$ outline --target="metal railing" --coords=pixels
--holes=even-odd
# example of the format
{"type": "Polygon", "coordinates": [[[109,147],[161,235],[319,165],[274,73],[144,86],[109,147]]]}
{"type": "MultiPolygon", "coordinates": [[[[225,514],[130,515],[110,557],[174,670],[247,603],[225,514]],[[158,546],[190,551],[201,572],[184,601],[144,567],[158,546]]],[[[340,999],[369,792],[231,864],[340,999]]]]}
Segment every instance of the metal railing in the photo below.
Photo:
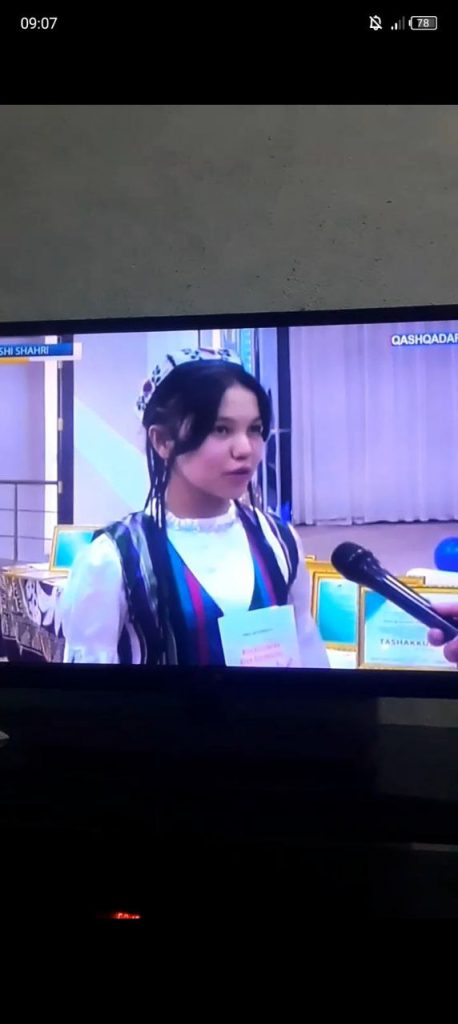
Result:
{"type": "Polygon", "coordinates": [[[41,536],[33,536],[25,534],[21,534],[19,530],[19,517],[21,513],[36,514],[43,516],[55,516],[57,524],[57,508],[54,510],[48,510],[45,508],[33,509],[20,507],[19,502],[19,488],[24,487],[56,487],[58,494],[59,481],[55,480],[10,480],[0,479],[0,487],[6,486],[13,487],[13,503],[12,507],[4,507],[0,506],[0,513],[7,512],[11,512],[13,516],[13,533],[0,533],[0,539],[6,539],[13,540],[13,558],[14,562],[18,562],[19,558],[19,540],[43,541],[43,544],[52,540],[52,537],[47,537],[45,533],[41,536]]]}

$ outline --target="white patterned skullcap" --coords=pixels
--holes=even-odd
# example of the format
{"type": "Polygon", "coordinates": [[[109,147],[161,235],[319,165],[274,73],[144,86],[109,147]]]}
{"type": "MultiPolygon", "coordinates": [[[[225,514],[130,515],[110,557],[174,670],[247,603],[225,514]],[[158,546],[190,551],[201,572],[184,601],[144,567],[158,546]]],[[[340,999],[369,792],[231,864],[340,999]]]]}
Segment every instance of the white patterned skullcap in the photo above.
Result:
{"type": "Polygon", "coordinates": [[[162,382],[176,367],[185,363],[197,361],[222,361],[241,366],[242,362],[237,354],[226,348],[216,349],[208,349],[202,348],[196,349],[184,348],[166,355],[163,361],[155,366],[150,377],[144,382],[142,390],[136,402],[136,410],[141,419],[152,396],[162,382]]]}

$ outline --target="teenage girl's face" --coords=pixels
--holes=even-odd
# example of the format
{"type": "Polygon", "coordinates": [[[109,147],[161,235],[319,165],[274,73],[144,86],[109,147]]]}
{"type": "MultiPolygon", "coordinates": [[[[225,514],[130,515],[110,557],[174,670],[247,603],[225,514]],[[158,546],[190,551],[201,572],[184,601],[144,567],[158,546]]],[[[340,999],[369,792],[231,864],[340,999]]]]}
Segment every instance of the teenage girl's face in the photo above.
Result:
{"type": "Polygon", "coordinates": [[[218,412],[218,416],[212,431],[197,450],[178,456],[174,463],[170,483],[170,491],[177,493],[177,487],[184,496],[185,491],[191,497],[199,498],[199,505],[206,494],[212,505],[219,500],[226,503],[228,499],[238,499],[243,495],[262,458],[264,447],[262,435],[262,423],[257,399],[254,393],[235,383],[224,393],[218,412]]]}

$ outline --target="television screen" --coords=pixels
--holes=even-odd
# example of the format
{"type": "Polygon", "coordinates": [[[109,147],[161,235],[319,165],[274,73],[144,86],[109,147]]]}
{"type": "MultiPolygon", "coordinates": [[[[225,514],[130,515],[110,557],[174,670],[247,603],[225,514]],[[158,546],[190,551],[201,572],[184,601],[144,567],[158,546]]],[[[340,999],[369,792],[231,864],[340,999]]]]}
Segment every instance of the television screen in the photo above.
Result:
{"type": "Polygon", "coordinates": [[[458,308],[442,316],[433,306],[429,311],[377,311],[210,318],[37,325],[5,325],[0,336],[0,654],[3,660],[59,663],[297,669],[380,669],[446,672],[456,670],[454,610],[458,608],[458,483],[450,456],[458,441],[458,308]],[[439,631],[444,618],[449,632],[439,631]]]}

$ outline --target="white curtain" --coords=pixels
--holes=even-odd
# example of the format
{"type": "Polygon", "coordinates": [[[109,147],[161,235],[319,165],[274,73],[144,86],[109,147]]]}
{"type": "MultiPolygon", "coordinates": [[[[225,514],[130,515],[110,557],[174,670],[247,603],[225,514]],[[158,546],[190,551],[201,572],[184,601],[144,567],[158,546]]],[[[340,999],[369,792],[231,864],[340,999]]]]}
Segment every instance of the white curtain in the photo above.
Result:
{"type": "Polygon", "coordinates": [[[391,345],[391,335],[458,330],[458,322],[449,323],[382,324],[292,328],[290,332],[292,427],[293,522],[300,524],[339,523],[406,522],[436,520],[449,521],[458,518],[458,345],[391,345]]]}

